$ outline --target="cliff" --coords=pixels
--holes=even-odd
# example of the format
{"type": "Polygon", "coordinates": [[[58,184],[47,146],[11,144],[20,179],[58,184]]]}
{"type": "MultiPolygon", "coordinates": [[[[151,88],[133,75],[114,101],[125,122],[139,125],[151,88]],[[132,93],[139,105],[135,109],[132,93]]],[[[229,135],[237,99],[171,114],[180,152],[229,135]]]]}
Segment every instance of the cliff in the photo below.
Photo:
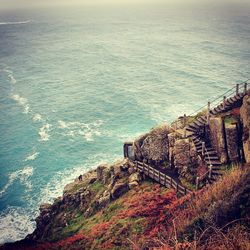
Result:
{"type": "MultiPolygon", "coordinates": [[[[212,154],[214,167],[212,174],[223,177],[215,178],[203,174],[206,169],[206,153],[202,156],[202,149],[196,138],[184,137],[182,129],[175,129],[164,124],[153,129],[135,140],[131,145],[133,152],[132,160],[127,158],[110,165],[102,165],[78,178],[64,188],[63,196],[55,200],[53,204],[43,204],[40,208],[40,214],[36,220],[37,224],[36,230],[24,240],[11,244],[6,244],[0,249],[96,249],[221,249],[244,250],[250,248],[250,217],[250,162],[249,155],[250,95],[248,94],[234,106],[213,116],[204,130],[207,138],[215,149],[218,156],[212,154]],[[182,197],[172,188],[168,188],[152,180],[143,172],[138,171],[136,167],[136,160],[162,169],[173,178],[177,178],[180,184],[193,191],[182,197]],[[205,176],[200,189],[196,182],[198,176],[205,176]],[[218,171],[217,159],[223,164],[218,171]]],[[[202,124],[202,113],[194,117],[188,117],[188,122],[191,132],[197,129],[193,124],[193,120],[199,118],[198,123],[202,124]]]]}

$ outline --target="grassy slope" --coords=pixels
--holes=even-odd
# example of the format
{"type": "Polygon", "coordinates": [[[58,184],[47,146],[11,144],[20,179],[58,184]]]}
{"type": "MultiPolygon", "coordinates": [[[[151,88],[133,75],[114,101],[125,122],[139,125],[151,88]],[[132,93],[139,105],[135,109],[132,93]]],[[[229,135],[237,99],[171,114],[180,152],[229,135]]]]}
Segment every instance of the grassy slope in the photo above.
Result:
{"type": "Polygon", "coordinates": [[[97,249],[153,249],[161,249],[226,249],[241,250],[250,249],[249,227],[250,199],[250,166],[246,166],[244,169],[234,168],[227,173],[222,179],[211,186],[199,191],[194,195],[189,195],[178,199],[173,191],[169,190],[151,182],[146,182],[114,201],[106,208],[86,219],[80,213],[72,220],[67,228],[64,228],[61,240],[53,243],[46,243],[29,249],[97,249]]]}

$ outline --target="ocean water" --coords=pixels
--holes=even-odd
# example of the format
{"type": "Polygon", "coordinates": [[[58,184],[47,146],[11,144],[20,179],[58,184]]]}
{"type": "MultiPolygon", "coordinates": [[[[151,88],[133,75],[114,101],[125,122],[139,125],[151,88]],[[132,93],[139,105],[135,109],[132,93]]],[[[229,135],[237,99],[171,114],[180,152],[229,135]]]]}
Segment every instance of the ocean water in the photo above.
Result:
{"type": "Polygon", "coordinates": [[[80,174],[103,162],[111,162],[122,157],[123,142],[134,138],[159,123],[168,122],[185,113],[189,113],[206,104],[207,100],[222,93],[235,84],[250,78],[250,8],[198,8],[177,10],[173,7],[145,8],[135,7],[111,8],[93,7],[0,11],[0,243],[18,240],[23,238],[34,230],[39,204],[49,202],[61,195],[64,185],[71,181],[80,174]]]}

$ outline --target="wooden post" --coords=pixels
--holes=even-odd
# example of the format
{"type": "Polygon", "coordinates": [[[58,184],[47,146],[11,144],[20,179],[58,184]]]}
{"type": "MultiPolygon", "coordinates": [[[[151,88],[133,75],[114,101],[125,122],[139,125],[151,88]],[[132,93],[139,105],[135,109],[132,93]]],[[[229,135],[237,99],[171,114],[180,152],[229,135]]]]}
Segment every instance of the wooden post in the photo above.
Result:
{"type": "Polygon", "coordinates": [[[179,188],[178,183],[177,182],[176,191],[178,194],[178,190],[179,188]]]}
{"type": "Polygon", "coordinates": [[[172,177],[170,180],[170,189],[172,186],[172,177]]]}
{"type": "Polygon", "coordinates": [[[202,155],[204,158],[205,154],[205,142],[202,142],[202,155]]]}
{"type": "Polygon", "coordinates": [[[160,184],[161,183],[161,179],[160,170],[159,172],[159,177],[158,175],[159,179],[160,184]]]}
{"type": "Polygon", "coordinates": [[[185,113],[183,119],[184,123],[183,121],[184,124],[183,124],[185,128],[187,120],[186,114],[185,113]]]}
{"type": "Polygon", "coordinates": [[[199,188],[199,177],[196,177],[196,190],[200,189],[199,188]]]}
{"type": "Polygon", "coordinates": [[[245,82],[244,85],[244,92],[246,95],[247,89],[248,82],[245,82]]]}
{"type": "Polygon", "coordinates": [[[210,116],[210,108],[211,104],[212,103],[208,102],[207,113],[207,123],[209,126],[210,116]]]}
{"type": "Polygon", "coordinates": [[[164,175],[164,185],[166,188],[166,175],[164,175]]]}
{"type": "Polygon", "coordinates": [[[239,84],[236,84],[236,95],[240,94],[239,93],[239,84]]]}
{"type": "Polygon", "coordinates": [[[226,102],[226,96],[224,96],[223,99],[223,107],[225,110],[226,102]]]}
{"type": "Polygon", "coordinates": [[[184,127],[184,138],[186,138],[186,127],[184,127]]]}
{"type": "Polygon", "coordinates": [[[185,186],[184,192],[185,196],[187,194],[187,190],[185,186]]]}
{"type": "Polygon", "coordinates": [[[209,168],[209,180],[212,176],[212,165],[210,163],[209,168]]]}

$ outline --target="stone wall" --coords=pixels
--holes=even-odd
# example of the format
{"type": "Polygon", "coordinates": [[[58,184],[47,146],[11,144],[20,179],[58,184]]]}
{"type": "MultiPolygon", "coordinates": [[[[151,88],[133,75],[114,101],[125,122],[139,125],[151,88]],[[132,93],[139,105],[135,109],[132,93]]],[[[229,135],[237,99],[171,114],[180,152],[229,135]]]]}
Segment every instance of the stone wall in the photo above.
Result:
{"type": "Polygon", "coordinates": [[[225,131],[227,144],[227,148],[228,156],[230,161],[235,162],[239,160],[239,153],[238,155],[239,146],[238,141],[239,143],[238,134],[237,125],[235,124],[228,124],[226,125],[225,126],[225,131]]]}
{"type": "Polygon", "coordinates": [[[243,100],[243,104],[240,110],[240,114],[243,124],[243,134],[242,138],[243,144],[244,153],[246,162],[249,163],[250,161],[250,122],[250,94],[248,91],[248,95],[245,96],[243,100]]]}
{"type": "Polygon", "coordinates": [[[224,163],[228,162],[227,161],[227,152],[225,146],[225,142],[223,125],[223,121],[221,117],[212,117],[210,118],[209,131],[210,129],[209,135],[211,142],[213,146],[217,152],[221,162],[224,163]]]}

